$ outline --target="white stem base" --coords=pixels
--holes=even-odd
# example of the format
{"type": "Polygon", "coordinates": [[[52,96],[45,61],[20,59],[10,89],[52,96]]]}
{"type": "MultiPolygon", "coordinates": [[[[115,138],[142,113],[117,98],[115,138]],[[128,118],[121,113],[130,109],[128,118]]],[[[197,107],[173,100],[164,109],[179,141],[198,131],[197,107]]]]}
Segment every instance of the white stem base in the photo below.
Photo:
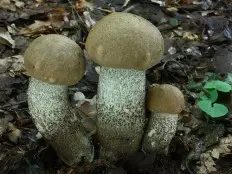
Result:
{"type": "Polygon", "coordinates": [[[143,134],[144,130],[145,122],[145,71],[128,70],[124,69],[118,69],[108,68],[102,67],[100,72],[98,89],[97,104],[97,111],[98,115],[97,120],[98,132],[101,144],[101,157],[106,159],[110,161],[115,161],[119,158],[123,158],[130,154],[134,153],[139,149],[143,134]]]}
{"type": "Polygon", "coordinates": [[[86,132],[82,126],[81,126],[79,117],[70,105],[68,98],[68,92],[67,94],[68,87],[63,85],[57,85],[45,83],[31,77],[28,90],[28,104],[30,113],[36,126],[38,130],[51,145],[56,151],[58,155],[63,161],[69,165],[73,165],[81,161],[82,157],[88,158],[86,160],[91,160],[93,152],[93,148],[88,137],[86,132]]]}
{"type": "Polygon", "coordinates": [[[178,115],[178,114],[158,113],[153,112],[149,120],[147,130],[144,136],[143,143],[143,150],[146,152],[154,152],[160,154],[166,154],[168,150],[168,147],[172,139],[175,135],[177,127],[178,115]]]}

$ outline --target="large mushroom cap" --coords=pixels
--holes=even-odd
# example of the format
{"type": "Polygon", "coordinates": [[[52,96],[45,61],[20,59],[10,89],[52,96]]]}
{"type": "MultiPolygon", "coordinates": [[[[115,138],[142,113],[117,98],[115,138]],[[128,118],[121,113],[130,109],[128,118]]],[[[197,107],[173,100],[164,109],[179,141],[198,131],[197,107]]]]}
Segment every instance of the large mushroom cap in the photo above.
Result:
{"type": "Polygon", "coordinates": [[[180,113],[183,109],[184,105],[184,97],[181,91],[176,87],[172,85],[167,84],[161,85],[155,84],[149,89],[147,103],[147,108],[151,111],[153,111],[165,113],[176,114],[180,113]]]}
{"type": "Polygon", "coordinates": [[[98,64],[106,67],[126,69],[130,69],[145,70],[151,67],[160,62],[164,49],[164,43],[163,38],[161,34],[157,28],[151,23],[145,19],[141,17],[137,16],[133,14],[120,12],[115,12],[105,17],[99,21],[97,23],[91,30],[87,38],[86,43],[86,49],[90,57],[94,62],[98,64]]]}
{"type": "Polygon", "coordinates": [[[26,50],[24,54],[24,62],[25,68],[30,75],[35,78],[42,81],[53,84],[58,84],[71,85],[76,83],[83,77],[85,70],[85,60],[81,48],[73,41],[67,37],[62,35],[54,34],[48,34],[50,35],[45,35],[37,38],[32,42],[26,50]]]}

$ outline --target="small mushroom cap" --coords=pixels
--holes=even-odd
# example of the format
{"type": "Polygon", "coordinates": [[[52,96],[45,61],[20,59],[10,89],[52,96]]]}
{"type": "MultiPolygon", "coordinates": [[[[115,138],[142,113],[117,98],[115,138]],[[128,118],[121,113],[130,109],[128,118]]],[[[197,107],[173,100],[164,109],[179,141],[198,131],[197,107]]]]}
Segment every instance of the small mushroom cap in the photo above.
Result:
{"type": "Polygon", "coordinates": [[[82,49],[72,40],[65,36],[56,34],[50,34],[48,35],[40,36],[33,41],[26,50],[24,54],[24,62],[25,68],[30,75],[35,78],[44,82],[55,84],[68,85],[72,85],[76,83],[83,77],[85,70],[85,61],[82,49]]]}
{"type": "Polygon", "coordinates": [[[160,62],[162,56],[164,51],[164,43],[163,38],[159,30],[151,23],[145,19],[136,15],[128,13],[120,12],[115,12],[100,20],[96,24],[91,30],[87,38],[86,43],[86,49],[88,53],[90,58],[96,63],[102,66],[114,68],[128,69],[145,70],[151,67],[160,62]]]}
{"type": "Polygon", "coordinates": [[[148,92],[147,105],[148,110],[157,112],[174,114],[178,114],[183,110],[184,106],[184,96],[182,92],[176,87],[172,85],[166,84],[161,85],[155,84],[150,88],[148,92]]]}

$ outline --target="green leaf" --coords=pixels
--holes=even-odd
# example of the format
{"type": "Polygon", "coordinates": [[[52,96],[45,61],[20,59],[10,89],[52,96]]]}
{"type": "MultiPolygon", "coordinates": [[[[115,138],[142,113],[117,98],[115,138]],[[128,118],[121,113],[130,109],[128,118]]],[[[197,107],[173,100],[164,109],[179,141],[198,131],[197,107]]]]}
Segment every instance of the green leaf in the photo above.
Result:
{"type": "Polygon", "coordinates": [[[213,105],[212,112],[211,116],[214,118],[220,117],[225,115],[229,112],[227,107],[226,106],[222,104],[214,103],[213,105]]]}
{"type": "Polygon", "coordinates": [[[203,92],[201,92],[199,96],[200,99],[203,100],[209,100],[209,97],[203,92]]]}
{"type": "Polygon", "coordinates": [[[204,86],[203,88],[206,89],[216,89],[216,87],[214,83],[214,81],[208,81],[204,86]]]}
{"type": "Polygon", "coordinates": [[[214,81],[207,82],[204,87],[204,89],[215,89],[218,90],[216,91],[227,92],[231,91],[231,86],[229,84],[219,80],[212,80],[214,81]]]}
{"type": "Polygon", "coordinates": [[[201,100],[203,101],[199,101],[198,104],[199,108],[203,111],[209,115],[214,118],[216,118],[226,115],[228,112],[228,108],[225,106],[221,104],[216,103],[212,105],[212,102],[209,100],[201,100]]]}
{"type": "Polygon", "coordinates": [[[218,97],[218,92],[214,89],[207,89],[207,91],[206,89],[204,93],[204,91],[200,93],[200,96],[199,96],[201,100],[210,100],[212,103],[216,101],[218,97]]]}

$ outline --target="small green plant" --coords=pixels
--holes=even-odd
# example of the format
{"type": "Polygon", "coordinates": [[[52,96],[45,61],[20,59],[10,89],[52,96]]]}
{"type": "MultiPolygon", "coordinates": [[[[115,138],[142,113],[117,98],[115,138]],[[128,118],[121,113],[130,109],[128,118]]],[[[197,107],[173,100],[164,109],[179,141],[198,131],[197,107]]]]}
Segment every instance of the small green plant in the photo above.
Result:
{"type": "Polygon", "coordinates": [[[199,108],[210,116],[214,118],[217,118],[225,115],[228,113],[228,109],[225,105],[217,103],[216,102],[218,98],[218,91],[223,92],[230,92],[231,90],[231,85],[225,82],[218,80],[211,80],[213,81],[206,82],[201,93],[200,94],[200,100],[198,103],[199,108]]]}

